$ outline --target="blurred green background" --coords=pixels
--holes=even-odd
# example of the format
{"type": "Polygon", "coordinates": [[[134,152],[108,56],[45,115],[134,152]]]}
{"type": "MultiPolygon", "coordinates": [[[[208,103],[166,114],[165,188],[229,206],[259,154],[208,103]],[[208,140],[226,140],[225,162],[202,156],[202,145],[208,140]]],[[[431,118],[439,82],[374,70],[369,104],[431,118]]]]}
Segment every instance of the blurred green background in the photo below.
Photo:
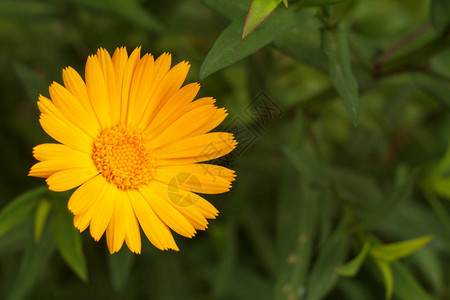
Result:
{"type": "Polygon", "coordinates": [[[390,297],[405,300],[450,299],[450,154],[447,150],[450,134],[450,63],[449,36],[450,5],[448,0],[367,0],[339,1],[311,0],[289,1],[289,10],[279,1],[253,1],[264,13],[278,7],[259,27],[241,42],[242,28],[251,0],[176,0],[172,1],[104,0],[0,0],[0,207],[0,299],[238,299],[375,300],[390,297]],[[36,101],[39,93],[48,96],[48,87],[53,80],[62,83],[61,69],[70,65],[83,75],[87,56],[103,46],[111,53],[119,46],[126,46],[129,52],[138,46],[156,56],[166,52],[172,53],[174,63],[189,60],[191,69],[186,82],[200,81],[202,88],[199,96],[211,96],[231,113],[220,129],[236,132],[240,146],[226,160],[216,161],[237,171],[237,179],[230,193],[205,197],[221,211],[218,219],[210,221],[209,229],[191,240],[175,236],[181,252],[160,252],[144,238],[142,255],[132,255],[125,246],[117,255],[109,255],[104,238],[96,244],[87,232],[82,233],[82,247],[72,226],[65,227],[70,234],[64,247],[53,224],[70,224],[70,214],[64,209],[68,194],[53,195],[42,191],[43,179],[26,177],[34,161],[31,147],[50,140],[39,125],[36,101]],[[15,197],[31,189],[35,189],[20,198],[15,197]]]}

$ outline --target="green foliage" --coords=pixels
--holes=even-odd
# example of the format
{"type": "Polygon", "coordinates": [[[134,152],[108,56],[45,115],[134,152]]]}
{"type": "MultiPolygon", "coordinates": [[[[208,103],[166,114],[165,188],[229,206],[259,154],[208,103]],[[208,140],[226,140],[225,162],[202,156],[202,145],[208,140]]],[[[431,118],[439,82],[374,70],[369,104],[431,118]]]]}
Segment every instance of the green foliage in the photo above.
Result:
{"type": "Polygon", "coordinates": [[[0,299],[181,299],[374,300],[383,299],[416,300],[445,300],[449,296],[450,240],[450,34],[450,5],[448,0],[404,1],[287,0],[253,1],[219,0],[133,1],[117,0],[35,0],[19,1],[3,0],[0,9],[1,74],[0,105],[0,235],[0,299]],[[83,76],[86,57],[102,46],[112,53],[117,46],[126,46],[129,52],[138,46],[156,56],[166,51],[173,53],[173,64],[189,59],[191,67],[186,83],[201,80],[202,88],[198,97],[213,96],[218,106],[227,108],[229,116],[219,130],[236,131],[239,148],[229,156],[229,167],[237,171],[237,180],[228,194],[206,196],[221,214],[209,223],[209,229],[192,239],[175,236],[181,252],[164,252],[154,249],[142,234],[142,255],[134,255],[124,246],[120,252],[110,256],[103,238],[98,244],[90,238],[89,232],[80,233],[73,227],[73,217],[66,207],[70,193],[49,193],[43,179],[25,176],[33,163],[32,146],[51,141],[39,126],[36,99],[39,94],[48,95],[48,84],[54,80],[62,84],[61,69],[70,65],[83,76]]]}

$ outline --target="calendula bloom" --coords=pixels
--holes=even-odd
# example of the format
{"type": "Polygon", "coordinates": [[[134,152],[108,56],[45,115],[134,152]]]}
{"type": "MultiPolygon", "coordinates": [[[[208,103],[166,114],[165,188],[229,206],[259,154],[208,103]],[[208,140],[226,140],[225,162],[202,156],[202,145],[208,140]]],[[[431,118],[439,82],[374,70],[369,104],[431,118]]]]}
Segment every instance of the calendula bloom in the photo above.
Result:
{"type": "Polygon", "coordinates": [[[216,107],[211,97],[195,99],[200,87],[198,83],[192,83],[182,86],[189,69],[188,62],[182,62],[171,68],[171,54],[164,53],[155,60],[150,53],[140,57],[140,46],[129,57],[125,48],[117,48],[112,57],[102,48],[86,59],[85,80],[72,68],[68,67],[63,70],[64,87],[54,81],[49,88],[50,99],[39,95],[40,124],[45,131],[58,142],[38,145],[33,150],[35,158],[40,161],[31,168],[29,176],[44,177],[51,191],[66,191],[77,187],[68,201],[68,208],[74,215],[74,226],[82,232],[88,227],[93,238],[98,242],[105,232],[110,253],[118,252],[125,241],[131,252],[140,253],[141,249],[140,225],[152,244],[162,250],[170,249],[179,250],[170,230],[189,238],[196,234],[196,230],[206,230],[208,223],[207,219],[214,219],[218,213],[215,207],[196,193],[209,194],[228,192],[235,177],[233,170],[203,162],[226,155],[236,147],[236,142],[232,134],[223,132],[210,132],[224,120],[227,114],[225,109],[216,107]]]}

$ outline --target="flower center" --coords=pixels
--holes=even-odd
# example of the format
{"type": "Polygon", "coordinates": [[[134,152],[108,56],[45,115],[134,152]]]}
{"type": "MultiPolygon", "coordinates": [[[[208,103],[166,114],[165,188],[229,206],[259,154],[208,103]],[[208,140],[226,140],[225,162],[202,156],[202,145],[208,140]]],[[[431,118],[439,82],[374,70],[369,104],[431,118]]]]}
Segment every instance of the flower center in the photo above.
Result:
{"type": "Polygon", "coordinates": [[[99,137],[94,141],[93,154],[92,158],[97,168],[107,180],[108,182],[116,184],[119,188],[124,189],[135,188],[148,182],[152,177],[156,164],[156,156],[149,144],[149,140],[143,135],[141,131],[134,129],[117,126],[110,129],[103,131],[99,137]]]}

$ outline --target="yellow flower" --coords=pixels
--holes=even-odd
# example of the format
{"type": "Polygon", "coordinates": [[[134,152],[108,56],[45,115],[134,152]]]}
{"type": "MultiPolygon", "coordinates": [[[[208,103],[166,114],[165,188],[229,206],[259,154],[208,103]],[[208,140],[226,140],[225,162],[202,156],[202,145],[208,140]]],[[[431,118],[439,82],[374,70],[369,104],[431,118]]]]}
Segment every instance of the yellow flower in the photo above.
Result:
{"type": "Polygon", "coordinates": [[[101,48],[87,59],[84,82],[80,75],[70,66],[63,70],[64,87],[54,81],[49,88],[51,100],[39,95],[40,123],[45,131],[58,142],[38,145],[33,150],[35,158],[40,161],[31,168],[29,176],[45,177],[51,191],[65,191],[78,187],[73,193],[68,203],[68,208],[74,215],[74,226],[82,232],[89,226],[91,235],[97,242],[105,232],[110,253],[119,251],[124,241],[133,253],[141,253],[141,241],[139,224],[152,244],[162,250],[173,249],[179,251],[170,230],[189,238],[196,234],[196,230],[206,230],[208,223],[207,219],[214,219],[218,213],[215,207],[196,193],[211,194],[228,192],[235,177],[233,170],[203,162],[228,154],[237,144],[232,134],[223,132],[208,133],[220,124],[226,117],[226,110],[217,108],[214,99],[209,97],[194,100],[200,88],[199,83],[192,83],[182,86],[189,69],[188,62],[182,62],[171,68],[171,55],[165,52],[155,60],[150,53],[140,57],[140,47],[136,48],[128,58],[126,48],[117,48],[111,59],[108,52],[101,48]]]}

